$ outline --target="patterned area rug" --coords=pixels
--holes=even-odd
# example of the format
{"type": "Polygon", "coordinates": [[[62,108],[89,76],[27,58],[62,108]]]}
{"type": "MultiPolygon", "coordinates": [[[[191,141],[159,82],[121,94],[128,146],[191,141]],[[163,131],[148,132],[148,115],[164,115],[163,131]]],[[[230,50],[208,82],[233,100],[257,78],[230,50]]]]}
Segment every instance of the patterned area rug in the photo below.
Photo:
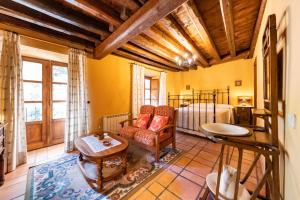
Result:
{"type": "MultiPolygon", "coordinates": [[[[25,198],[26,200],[37,199],[45,200],[51,199],[55,200],[62,199],[68,199],[73,200],[77,199],[84,200],[97,200],[110,199],[117,200],[127,196],[127,195],[146,183],[150,180],[162,169],[168,167],[171,162],[181,153],[178,149],[174,151],[169,148],[164,149],[161,154],[161,158],[159,163],[154,163],[154,155],[145,150],[132,145],[130,145],[128,151],[128,161],[127,174],[115,180],[104,183],[109,188],[105,194],[100,193],[92,188],[85,180],[77,164],[77,159],[78,155],[69,155],[54,161],[36,166],[31,168],[28,174],[28,180],[25,198]]],[[[118,167],[119,164],[119,160],[114,160],[108,161],[104,164],[104,174],[106,170],[110,171],[112,167],[118,167]]]]}

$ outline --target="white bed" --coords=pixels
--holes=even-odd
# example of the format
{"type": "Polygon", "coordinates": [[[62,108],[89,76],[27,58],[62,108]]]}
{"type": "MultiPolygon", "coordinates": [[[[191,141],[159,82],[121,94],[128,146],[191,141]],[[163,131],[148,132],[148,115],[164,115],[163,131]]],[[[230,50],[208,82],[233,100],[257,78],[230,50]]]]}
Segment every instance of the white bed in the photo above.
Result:
{"type": "MultiPolygon", "coordinates": [[[[214,104],[212,103],[207,103],[207,107],[205,103],[200,103],[200,110],[199,108],[199,104],[190,104],[187,106],[178,108],[177,123],[177,130],[180,131],[192,134],[201,135],[199,136],[204,136],[200,131],[200,125],[206,123],[213,123],[214,104]],[[199,121],[199,117],[200,115],[200,119],[199,121]],[[193,117],[194,114],[194,119],[193,117]]],[[[233,106],[226,104],[216,104],[216,122],[221,123],[231,123],[234,121],[233,112],[233,106]]]]}

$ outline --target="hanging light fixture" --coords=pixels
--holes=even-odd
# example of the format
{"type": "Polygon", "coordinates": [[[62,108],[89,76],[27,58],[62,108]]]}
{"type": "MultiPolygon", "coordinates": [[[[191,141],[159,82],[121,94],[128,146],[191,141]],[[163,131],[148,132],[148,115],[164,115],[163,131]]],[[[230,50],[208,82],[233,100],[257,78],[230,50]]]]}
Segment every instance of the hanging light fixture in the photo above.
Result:
{"type": "Polygon", "coordinates": [[[187,53],[185,53],[181,59],[178,55],[177,57],[176,55],[175,60],[178,66],[185,67],[190,67],[194,65],[195,65],[195,63],[197,56],[195,55],[190,55],[187,53]]]}

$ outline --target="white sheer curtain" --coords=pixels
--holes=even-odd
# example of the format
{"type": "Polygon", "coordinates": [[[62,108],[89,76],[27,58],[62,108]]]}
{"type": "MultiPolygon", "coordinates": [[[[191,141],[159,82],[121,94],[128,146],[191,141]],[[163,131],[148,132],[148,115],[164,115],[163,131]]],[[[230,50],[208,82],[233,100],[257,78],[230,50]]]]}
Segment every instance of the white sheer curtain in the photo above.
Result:
{"type": "Polygon", "coordinates": [[[140,66],[136,64],[132,64],[132,105],[132,113],[133,117],[137,117],[138,116],[140,107],[144,104],[144,67],[140,66]]]}
{"type": "Polygon", "coordinates": [[[159,90],[159,105],[166,105],[166,78],[167,74],[165,72],[161,72],[160,75],[159,90]]]}
{"type": "Polygon", "coordinates": [[[88,119],[86,99],[85,78],[85,73],[86,57],[84,52],[80,50],[76,49],[70,49],[69,52],[68,75],[68,89],[67,112],[65,133],[65,147],[66,151],[70,151],[74,150],[74,140],[78,137],[87,134],[88,128],[88,119]]]}
{"type": "Polygon", "coordinates": [[[1,56],[0,75],[0,117],[0,121],[4,122],[8,124],[6,128],[6,135],[7,167],[8,172],[15,170],[17,166],[27,162],[27,154],[26,131],[24,119],[24,108],[23,91],[22,68],[22,62],[20,52],[20,38],[18,34],[10,32],[4,31],[3,34],[3,40],[1,56]]]}

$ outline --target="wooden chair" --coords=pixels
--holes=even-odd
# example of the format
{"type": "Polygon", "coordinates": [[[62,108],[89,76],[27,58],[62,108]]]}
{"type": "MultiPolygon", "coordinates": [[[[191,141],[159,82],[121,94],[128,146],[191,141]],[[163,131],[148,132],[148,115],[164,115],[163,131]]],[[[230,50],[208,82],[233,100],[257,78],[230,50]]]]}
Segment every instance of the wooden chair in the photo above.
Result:
{"type": "Polygon", "coordinates": [[[160,150],[170,144],[172,144],[172,148],[175,149],[176,147],[176,127],[177,111],[173,108],[175,107],[167,106],[159,106],[155,108],[154,115],[167,116],[169,117],[169,121],[167,125],[156,131],[155,132],[147,129],[138,131],[134,134],[134,136],[132,140],[133,143],[143,148],[155,153],[155,158],[157,163],[158,162],[160,157],[160,150]]]}
{"type": "MultiPolygon", "coordinates": [[[[135,127],[133,126],[133,122],[138,119],[136,118],[132,118],[134,119],[123,120],[125,121],[120,122],[122,128],[120,131],[120,135],[128,139],[133,139],[135,133],[141,130],[145,130],[144,129],[135,127]],[[125,125],[127,122],[128,126],[125,126],[125,125]]],[[[150,124],[154,114],[155,107],[150,105],[142,105],[140,109],[140,114],[151,114],[150,119],[147,126],[147,129],[150,124]]]]}

